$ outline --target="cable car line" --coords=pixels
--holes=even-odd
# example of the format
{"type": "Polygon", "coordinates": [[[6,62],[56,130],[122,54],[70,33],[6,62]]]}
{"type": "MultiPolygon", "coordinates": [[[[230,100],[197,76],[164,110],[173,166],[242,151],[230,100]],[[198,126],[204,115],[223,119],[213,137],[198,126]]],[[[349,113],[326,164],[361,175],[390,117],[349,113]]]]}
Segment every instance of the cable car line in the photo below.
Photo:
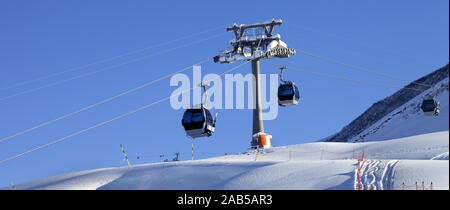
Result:
{"type": "MultiPolygon", "coordinates": [[[[388,78],[405,82],[409,82],[411,81],[405,79],[390,75],[383,73],[378,72],[364,68],[349,64],[332,59],[321,56],[299,49],[297,49],[297,52],[316,58],[323,60],[327,62],[335,63],[336,64],[345,66],[351,68],[355,70],[362,71],[370,73],[387,78],[388,78]]],[[[411,82],[411,83],[428,87],[432,87],[435,85],[416,82],[411,82]]],[[[288,24],[297,28],[303,28],[305,27],[300,27],[295,24],[291,22],[288,24]]],[[[313,30],[311,31],[321,32],[319,33],[330,35],[329,33],[325,33],[320,31],[313,30]]],[[[331,35],[335,37],[337,36],[335,35],[331,35]]],[[[443,87],[447,89],[449,88],[447,87],[443,87]]]]}
{"type": "MultiPolygon", "coordinates": [[[[289,67],[285,66],[287,70],[290,70],[299,72],[306,73],[318,76],[326,77],[336,79],[343,80],[360,83],[362,84],[378,86],[384,87],[395,88],[401,88],[423,92],[423,90],[414,88],[410,88],[392,85],[381,83],[370,82],[366,81],[353,79],[349,78],[332,75],[323,73],[309,71],[301,69],[289,67]]],[[[262,61],[265,63],[280,67],[283,67],[284,65],[277,64],[267,61],[262,61]]]]}
{"type": "MultiPolygon", "coordinates": [[[[65,140],[83,133],[96,128],[102,126],[130,115],[148,108],[152,106],[163,102],[168,100],[172,97],[170,96],[164,98],[147,105],[146,105],[134,110],[113,118],[85,129],[78,131],[69,135],[48,143],[31,149],[19,154],[10,157],[6,159],[0,161],[0,164],[2,164],[9,161],[20,157],[30,153],[44,148],[65,140]]],[[[220,74],[219,75],[219,76],[223,76],[225,74],[235,70],[250,62],[251,61],[247,61],[236,66],[220,74]]],[[[183,91],[182,92],[182,93],[193,90],[195,88],[199,88],[197,87],[192,87],[183,91]]]]}
{"type": "Polygon", "coordinates": [[[102,72],[128,64],[140,61],[148,58],[166,53],[175,50],[192,45],[206,41],[220,36],[223,36],[223,34],[216,34],[218,35],[211,36],[207,38],[187,43],[188,44],[181,45],[171,48],[158,52],[139,57],[135,59],[106,67],[90,72],[76,76],[66,79],[57,81],[46,85],[31,89],[11,95],[4,97],[0,98],[0,102],[1,101],[15,97],[21,95],[33,92],[60,84],[68,82],[73,80],[78,79],[102,72]]]}
{"type": "MultiPolygon", "coordinates": [[[[185,71],[192,68],[192,65],[189,66],[184,68],[173,73],[164,76],[146,83],[135,88],[131,89],[130,89],[119,94],[91,105],[85,107],[70,113],[57,118],[40,124],[28,129],[21,131],[9,136],[0,139],[0,143],[13,138],[20,135],[27,133],[34,130],[50,124],[76,114],[87,110],[120,97],[136,91],[153,84],[170,77],[174,75],[185,71]]],[[[193,65],[199,65],[204,63],[211,60],[210,59],[210,58],[203,60],[193,65]]]]}
{"type": "Polygon", "coordinates": [[[159,47],[192,37],[196,36],[212,31],[226,27],[224,24],[223,26],[211,28],[211,29],[204,30],[200,32],[195,33],[172,40],[149,46],[135,50],[123,53],[123,54],[118,55],[98,60],[95,61],[90,63],[79,66],[73,67],[63,71],[54,73],[44,76],[38,77],[33,79],[20,82],[4,87],[0,88],[0,90],[5,90],[25,85],[30,83],[39,81],[56,76],[66,73],[72,72],[75,71],[89,67],[95,65],[106,63],[110,61],[130,55],[145,51],[150,49],[159,47]]]}
{"type": "MultiPolygon", "coordinates": [[[[378,72],[364,68],[349,64],[339,61],[321,56],[308,52],[303,50],[297,49],[297,52],[306,55],[326,61],[332,63],[345,66],[355,70],[361,71],[377,75],[383,77],[395,80],[397,80],[405,82],[411,82],[408,80],[393,76],[383,73],[378,72]]],[[[418,85],[429,87],[433,87],[433,85],[429,84],[420,83],[412,81],[411,83],[418,85]]]]}
{"type": "MultiPolygon", "coordinates": [[[[321,76],[349,81],[370,85],[394,88],[400,88],[417,91],[421,93],[425,91],[420,89],[404,87],[389,85],[380,83],[376,83],[353,79],[342,77],[321,73],[313,72],[299,69],[289,68],[285,66],[277,64],[272,63],[267,61],[263,61],[266,63],[277,66],[280,66],[282,70],[287,69],[300,72],[307,73],[319,76],[321,76]]],[[[425,116],[438,116],[440,112],[440,102],[435,99],[437,94],[435,86],[432,86],[433,90],[433,96],[426,98],[422,101],[421,107],[420,107],[423,112],[425,116]]],[[[281,85],[280,85],[278,92],[279,103],[281,107],[283,104],[279,101],[283,99],[280,95],[284,92],[281,85]]],[[[293,88],[291,88],[291,95],[288,95],[288,98],[290,101],[295,91],[292,91],[293,88]]],[[[282,73],[280,73],[280,79],[283,83],[282,77],[282,73]]],[[[446,86],[442,88],[447,88],[446,86]]],[[[291,103],[287,105],[292,105],[291,103]]]]}
{"type": "MultiPolygon", "coordinates": [[[[349,39],[348,37],[344,37],[343,34],[336,34],[322,31],[317,28],[313,28],[297,25],[293,22],[288,22],[288,27],[292,26],[301,30],[304,30],[312,32],[316,34],[319,34],[334,38],[338,38],[343,39],[348,41],[350,40],[355,44],[361,45],[360,44],[364,45],[369,48],[373,47],[374,42],[370,42],[362,40],[349,39]]],[[[396,56],[405,56],[409,58],[410,59],[416,59],[416,57],[410,55],[399,51],[384,48],[383,50],[385,55],[387,53],[392,55],[396,54],[396,56]]]]}
{"type": "MultiPolygon", "coordinates": [[[[317,55],[306,51],[297,49],[297,52],[316,58],[329,62],[345,66],[355,70],[367,72],[373,74],[387,78],[406,82],[427,87],[426,89],[433,88],[433,97],[426,98],[422,101],[421,108],[425,116],[438,116],[440,111],[440,102],[436,100],[435,95],[436,97],[436,89],[444,88],[448,90],[448,86],[436,87],[436,84],[430,84],[420,83],[415,81],[411,82],[407,80],[397,77],[382,73],[381,73],[364,68],[356,66],[335,60],[317,55]]],[[[422,93],[422,92],[426,90],[415,89],[417,88],[399,87],[378,83],[369,82],[363,81],[329,75],[322,74],[322,76],[325,76],[333,78],[347,80],[360,83],[379,86],[398,88],[400,88],[418,91],[422,93]]],[[[302,72],[308,73],[312,73],[314,72],[309,72],[302,70],[302,72]]],[[[319,75],[322,73],[313,73],[319,75]]]]}

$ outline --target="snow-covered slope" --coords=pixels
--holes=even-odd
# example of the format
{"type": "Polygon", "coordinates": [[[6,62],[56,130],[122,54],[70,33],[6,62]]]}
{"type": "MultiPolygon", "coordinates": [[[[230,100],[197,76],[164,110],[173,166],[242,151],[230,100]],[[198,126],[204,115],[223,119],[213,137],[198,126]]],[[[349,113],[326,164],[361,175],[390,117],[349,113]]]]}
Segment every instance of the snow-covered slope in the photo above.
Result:
{"type": "Polygon", "coordinates": [[[262,151],[258,153],[256,151],[201,160],[158,163],[138,165],[131,167],[109,168],[85,171],[57,176],[22,184],[16,185],[16,189],[146,189],[150,190],[163,189],[293,189],[331,189],[352,190],[357,188],[357,173],[359,173],[361,183],[369,188],[382,189],[393,186],[410,185],[424,181],[427,187],[433,182],[433,189],[448,189],[449,183],[449,164],[448,160],[449,146],[449,132],[446,131],[384,141],[360,143],[348,143],[318,142],[289,146],[278,147],[262,151]],[[358,160],[362,155],[363,150],[365,159],[359,172],[357,166],[358,160]]]}
{"type": "MultiPolygon", "coordinates": [[[[393,111],[354,137],[349,141],[361,141],[360,136],[364,136],[364,141],[383,140],[397,138],[422,134],[440,131],[444,131],[449,129],[449,93],[448,89],[440,88],[435,99],[440,102],[440,114],[437,116],[425,116],[420,108],[421,104],[423,100],[433,96],[433,89],[429,89],[393,111]]],[[[449,82],[448,76],[447,78],[438,83],[436,87],[441,87],[448,86],[449,82]]]]}
{"type": "Polygon", "coordinates": [[[448,119],[448,90],[449,64],[413,82],[386,98],[375,103],[359,116],[347,125],[343,127],[341,131],[326,138],[319,141],[342,142],[353,141],[361,136],[365,136],[373,140],[391,139],[396,138],[447,130],[449,126],[448,119]],[[420,103],[425,95],[432,95],[433,89],[428,86],[422,84],[433,84],[439,88],[437,99],[441,100],[441,110],[447,110],[447,112],[442,113],[436,118],[430,117],[418,116],[422,113],[420,109],[420,103]],[[384,127],[380,133],[379,129],[384,127]]]}

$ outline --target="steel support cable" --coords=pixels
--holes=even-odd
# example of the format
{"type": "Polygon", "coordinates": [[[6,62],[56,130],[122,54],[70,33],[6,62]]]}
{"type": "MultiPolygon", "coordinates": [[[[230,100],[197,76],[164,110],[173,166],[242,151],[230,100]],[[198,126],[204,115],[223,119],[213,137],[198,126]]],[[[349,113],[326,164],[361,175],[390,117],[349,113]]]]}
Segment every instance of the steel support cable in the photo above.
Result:
{"type": "Polygon", "coordinates": [[[118,55],[102,59],[83,65],[75,67],[73,67],[63,71],[54,73],[49,75],[39,77],[34,79],[28,80],[21,82],[8,86],[0,88],[0,90],[5,90],[25,85],[30,83],[39,81],[56,76],[86,68],[91,66],[101,64],[117,59],[130,55],[142,52],[151,49],[174,43],[178,41],[203,34],[212,31],[222,28],[227,26],[219,26],[221,27],[217,27],[201,31],[201,32],[196,33],[185,36],[172,40],[153,45],[131,51],[118,55]]]}
{"type": "MultiPolygon", "coordinates": [[[[310,31],[314,33],[324,35],[330,37],[336,38],[340,38],[346,40],[351,40],[353,44],[358,44],[358,43],[366,46],[370,48],[373,47],[374,42],[371,42],[360,40],[349,39],[348,37],[343,37],[342,35],[344,34],[338,34],[322,31],[321,31],[317,28],[313,28],[302,26],[300,26],[293,23],[295,22],[290,22],[286,24],[295,28],[297,28],[302,30],[303,29],[307,31],[310,31]]],[[[416,59],[416,57],[410,55],[399,51],[384,48],[383,50],[388,53],[393,54],[404,56],[411,58],[416,59]]]]}
{"type": "MultiPolygon", "coordinates": [[[[383,77],[395,80],[406,82],[411,82],[408,80],[404,79],[386,74],[374,71],[364,68],[349,64],[335,60],[317,55],[312,53],[297,49],[296,48],[296,52],[316,58],[332,63],[345,66],[355,70],[361,71],[377,75],[383,77]]],[[[433,87],[435,85],[425,84],[412,81],[411,83],[418,85],[429,87],[433,87]]]]}
{"type": "MultiPolygon", "coordinates": [[[[0,143],[6,141],[15,137],[29,132],[50,124],[76,114],[87,110],[120,97],[136,91],[153,84],[165,79],[169,77],[187,70],[191,68],[193,66],[189,66],[170,74],[164,76],[154,80],[146,83],[135,88],[131,89],[109,98],[96,103],[85,107],[70,113],[57,118],[40,124],[28,129],[21,131],[9,136],[0,139],[0,143]]],[[[210,60],[210,58],[203,60],[193,65],[199,65],[204,63],[210,60]]]]}
{"type": "Polygon", "coordinates": [[[286,69],[299,72],[306,73],[318,76],[326,77],[334,79],[344,80],[369,85],[384,87],[393,88],[402,88],[410,90],[414,90],[416,91],[423,92],[424,90],[399,86],[392,85],[388,84],[371,82],[360,80],[353,79],[344,77],[336,76],[328,74],[315,72],[304,70],[296,68],[288,67],[283,65],[277,64],[270,62],[266,61],[262,61],[265,63],[280,67],[286,67],[286,69]]]}
{"type": "Polygon", "coordinates": [[[31,89],[11,95],[4,97],[0,98],[0,102],[1,101],[15,97],[21,95],[37,91],[46,88],[50,87],[67,82],[77,79],[85,77],[98,73],[115,68],[128,64],[140,61],[148,58],[166,53],[172,51],[192,45],[206,41],[220,36],[223,36],[223,33],[222,33],[203,39],[194,41],[186,44],[171,48],[158,52],[143,56],[137,58],[132,60],[117,64],[102,68],[92,72],[90,72],[76,76],[66,79],[57,81],[46,85],[31,89]]]}
{"type": "MultiPolygon", "coordinates": [[[[143,106],[139,108],[111,119],[95,125],[85,129],[71,134],[67,136],[63,137],[51,142],[31,149],[19,154],[10,157],[6,159],[0,161],[0,164],[2,164],[9,161],[20,157],[30,153],[44,148],[65,140],[75,136],[86,132],[93,129],[107,124],[130,115],[148,108],[154,105],[161,103],[170,99],[170,95],[169,97],[164,98],[147,105],[143,106]]],[[[250,62],[251,61],[246,62],[238,65],[218,75],[221,76],[235,70],[246,64],[250,62]]],[[[190,91],[195,88],[200,88],[198,87],[192,87],[190,88],[185,90],[180,93],[180,94],[185,92],[190,91]]]]}

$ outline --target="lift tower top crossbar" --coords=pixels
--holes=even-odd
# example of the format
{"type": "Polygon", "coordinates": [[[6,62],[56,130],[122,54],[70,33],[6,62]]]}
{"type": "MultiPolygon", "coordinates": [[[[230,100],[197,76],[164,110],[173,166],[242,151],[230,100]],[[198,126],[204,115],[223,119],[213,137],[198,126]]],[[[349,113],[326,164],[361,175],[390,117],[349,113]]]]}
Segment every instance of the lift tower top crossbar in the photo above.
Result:
{"type": "Polygon", "coordinates": [[[295,50],[288,48],[286,44],[282,41],[279,34],[274,34],[275,26],[282,26],[282,20],[277,20],[273,19],[272,21],[247,25],[237,25],[236,23],[231,27],[226,28],[227,32],[232,31],[234,32],[235,38],[229,42],[230,46],[219,55],[214,57],[214,62],[227,63],[232,63],[236,61],[250,61],[273,57],[286,58],[290,55],[295,55],[295,50]],[[255,29],[256,34],[249,33],[249,29],[255,29]]]}
{"type": "Polygon", "coordinates": [[[242,24],[238,26],[237,25],[236,23],[231,27],[226,28],[227,32],[232,31],[234,31],[235,37],[236,35],[236,40],[238,40],[245,35],[245,33],[246,29],[255,28],[264,28],[264,30],[266,37],[272,37],[273,31],[274,31],[274,27],[278,25],[281,26],[282,24],[282,20],[277,20],[273,19],[273,20],[269,22],[252,24],[248,25],[244,25],[242,24]]]}
{"type": "Polygon", "coordinates": [[[254,96],[253,122],[251,148],[256,148],[259,143],[258,143],[256,134],[264,132],[261,103],[260,80],[260,59],[266,59],[274,57],[282,58],[286,58],[296,53],[294,49],[290,49],[280,38],[280,34],[273,34],[275,26],[282,26],[282,20],[277,20],[273,19],[270,21],[247,25],[237,25],[236,23],[231,27],[227,27],[226,32],[233,31],[236,39],[230,41],[230,46],[219,55],[214,57],[214,62],[225,63],[232,63],[236,61],[252,61],[253,86],[254,88],[253,92],[254,96]],[[252,35],[248,33],[248,29],[256,29],[256,34],[252,35]],[[258,34],[258,29],[261,31],[258,34]]]}

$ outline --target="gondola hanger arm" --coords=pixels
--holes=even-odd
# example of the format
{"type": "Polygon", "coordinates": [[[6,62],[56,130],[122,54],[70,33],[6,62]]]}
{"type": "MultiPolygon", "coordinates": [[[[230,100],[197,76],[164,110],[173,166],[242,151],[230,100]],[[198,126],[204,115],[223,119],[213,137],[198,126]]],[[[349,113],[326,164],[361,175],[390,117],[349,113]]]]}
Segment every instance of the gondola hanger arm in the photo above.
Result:
{"type": "Polygon", "coordinates": [[[206,104],[207,100],[207,95],[206,86],[207,86],[209,85],[203,82],[202,81],[199,85],[200,88],[201,86],[205,94],[205,98],[203,103],[201,104],[202,106],[206,104]]]}
{"type": "Polygon", "coordinates": [[[283,79],[283,70],[287,68],[286,66],[282,66],[281,68],[280,66],[280,80],[282,83],[286,83],[285,82],[283,79]]]}

